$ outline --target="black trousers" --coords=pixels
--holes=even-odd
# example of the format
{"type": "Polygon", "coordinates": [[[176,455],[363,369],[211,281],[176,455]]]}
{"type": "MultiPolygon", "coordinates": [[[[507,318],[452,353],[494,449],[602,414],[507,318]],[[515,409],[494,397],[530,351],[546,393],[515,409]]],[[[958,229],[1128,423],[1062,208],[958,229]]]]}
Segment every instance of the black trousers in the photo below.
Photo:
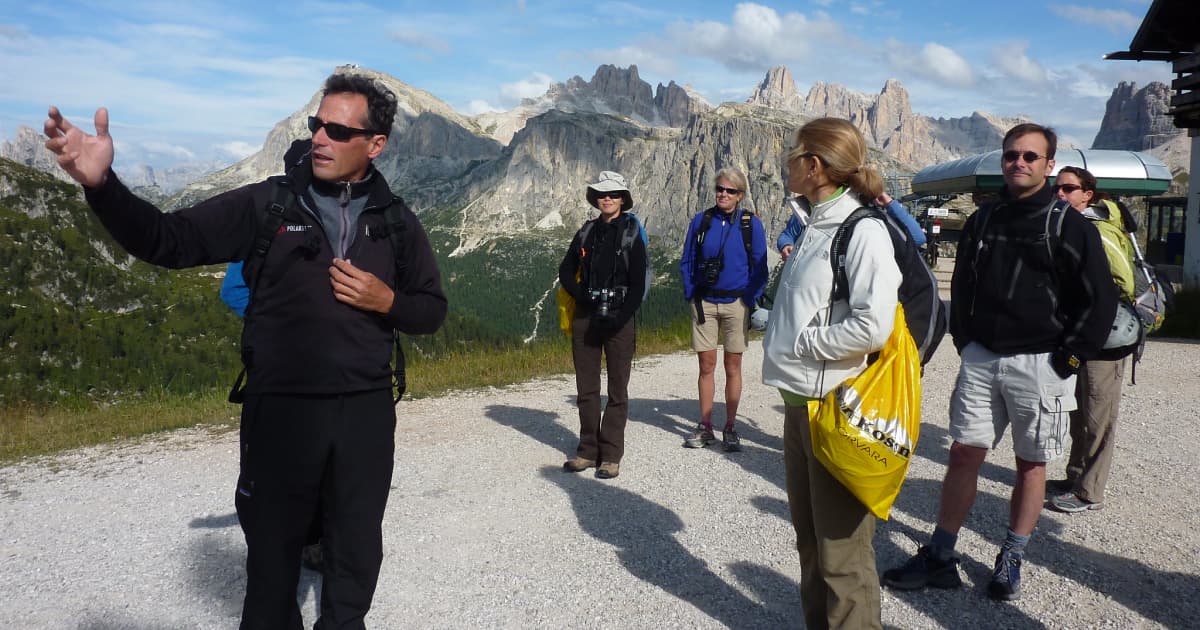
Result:
{"type": "Polygon", "coordinates": [[[297,600],[300,552],[315,517],[322,519],[324,571],[318,628],[364,628],[364,617],[369,610],[382,561],[382,523],[393,469],[395,412],[389,389],[331,396],[247,395],[241,419],[241,469],[234,501],[247,545],[247,585],[240,628],[302,630],[303,625],[297,600]]]}
{"type": "Polygon", "coordinates": [[[576,376],[577,404],[581,426],[579,444],[575,453],[580,457],[603,462],[620,463],[623,456],[625,431],[628,409],[628,385],[631,373],[631,366],[636,347],[636,323],[632,318],[619,330],[602,337],[591,330],[589,318],[573,319],[572,353],[576,376]],[[607,400],[602,413],[600,408],[601,368],[602,354],[607,368],[607,400]]]}

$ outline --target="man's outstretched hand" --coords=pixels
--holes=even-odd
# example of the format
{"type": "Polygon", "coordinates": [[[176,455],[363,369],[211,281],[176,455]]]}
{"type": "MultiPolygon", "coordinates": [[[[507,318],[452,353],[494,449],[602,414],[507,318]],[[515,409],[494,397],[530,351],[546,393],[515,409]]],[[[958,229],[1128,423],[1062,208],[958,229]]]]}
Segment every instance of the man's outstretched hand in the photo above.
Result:
{"type": "Polygon", "coordinates": [[[55,154],[59,165],[76,181],[86,187],[95,188],[104,184],[114,156],[113,141],[108,131],[109,121],[107,109],[102,107],[96,111],[94,121],[96,135],[89,135],[67,121],[56,107],[50,106],[48,113],[48,117],[44,124],[44,132],[48,139],[45,144],[46,148],[55,154]]]}

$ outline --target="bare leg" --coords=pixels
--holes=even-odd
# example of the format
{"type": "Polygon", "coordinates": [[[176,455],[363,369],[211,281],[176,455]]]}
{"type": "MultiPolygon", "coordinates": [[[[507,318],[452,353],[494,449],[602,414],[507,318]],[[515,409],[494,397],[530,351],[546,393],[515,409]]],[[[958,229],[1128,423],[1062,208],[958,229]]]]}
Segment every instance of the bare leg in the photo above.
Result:
{"type": "Polygon", "coordinates": [[[976,497],[978,473],[989,449],[965,445],[956,441],[951,445],[949,463],[942,487],[937,525],[948,533],[957,534],[971,508],[976,497]]]}
{"type": "Polygon", "coordinates": [[[699,373],[698,384],[701,422],[706,425],[711,425],[712,410],[715,393],[715,373],[717,349],[707,351],[698,352],[699,373]]]}
{"type": "Polygon", "coordinates": [[[742,390],[742,353],[724,352],[724,369],[726,377],[725,389],[726,421],[725,427],[730,428],[734,426],[742,390]]]}
{"type": "Polygon", "coordinates": [[[1027,536],[1032,533],[1042,509],[1045,497],[1046,464],[1042,462],[1032,462],[1016,457],[1017,475],[1013,490],[1010,506],[1010,529],[1016,534],[1027,536]]]}

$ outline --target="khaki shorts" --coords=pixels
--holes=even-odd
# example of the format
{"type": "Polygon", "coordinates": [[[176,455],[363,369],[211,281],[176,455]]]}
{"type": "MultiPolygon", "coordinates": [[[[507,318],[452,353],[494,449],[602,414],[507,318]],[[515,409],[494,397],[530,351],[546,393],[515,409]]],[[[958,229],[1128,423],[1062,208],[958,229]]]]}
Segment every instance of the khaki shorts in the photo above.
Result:
{"type": "Polygon", "coordinates": [[[954,440],[965,445],[991,449],[998,445],[1007,427],[1012,426],[1014,453],[1021,459],[1032,462],[1048,462],[1062,455],[1069,422],[1069,412],[1078,408],[1075,396],[1075,375],[1063,380],[1051,366],[1049,353],[1034,354],[998,355],[977,343],[970,343],[962,352],[960,369],[950,403],[950,433],[954,440]]]}
{"type": "Polygon", "coordinates": [[[706,322],[702,325],[697,322],[695,302],[689,304],[692,321],[692,349],[698,353],[717,349],[718,344],[723,345],[726,352],[739,354],[744,353],[747,347],[747,339],[749,328],[749,310],[741,299],[723,305],[701,300],[706,322]]]}

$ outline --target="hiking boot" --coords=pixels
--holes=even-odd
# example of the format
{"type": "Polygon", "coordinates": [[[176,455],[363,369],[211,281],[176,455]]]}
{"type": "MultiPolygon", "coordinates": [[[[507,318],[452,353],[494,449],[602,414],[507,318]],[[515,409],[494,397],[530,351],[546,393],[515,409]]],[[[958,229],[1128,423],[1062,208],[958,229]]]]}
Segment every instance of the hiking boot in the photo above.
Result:
{"type": "Polygon", "coordinates": [[[962,582],[957,570],[958,558],[953,555],[945,560],[937,559],[929,546],[921,546],[916,554],[902,565],[884,572],[881,579],[881,584],[900,590],[916,590],[929,586],[946,589],[961,587],[962,582]]]}
{"type": "Polygon", "coordinates": [[[1022,561],[1021,555],[1002,550],[997,556],[993,575],[987,589],[989,598],[996,600],[1009,601],[1018,599],[1021,579],[1020,572],[1022,561]]]}
{"type": "Polygon", "coordinates": [[[1055,497],[1064,493],[1071,492],[1075,489],[1075,482],[1070,479],[1063,479],[1061,480],[1047,480],[1045,484],[1045,493],[1047,497],[1055,497]]]}
{"type": "Polygon", "coordinates": [[[732,428],[722,432],[722,441],[723,447],[726,452],[736,452],[741,451],[740,439],[736,431],[732,428]]]}
{"type": "Polygon", "coordinates": [[[619,464],[614,462],[605,462],[600,464],[596,472],[595,476],[600,479],[611,479],[617,477],[619,474],[619,464]]]}
{"type": "Polygon", "coordinates": [[[1104,506],[1103,502],[1091,502],[1081,498],[1073,492],[1069,491],[1050,499],[1050,504],[1052,508],[1058,511],[1066,513],[1076,513],[1091,510],[1101,510],[1104,506]]]}
{"type": "Polygon", "coordinates": [[[574,457],[563,463],[563,470],[568,472],[577,473],[596,465],[596,461],[580,457],[574,457]]]}
{"type": "Polygon", "coordinates": [[[701,423],[697,428],[684,442],[684,447],[689,448],[703,448],[716,441],[716,439],[711,427],[706,427],[701,423]]]}

